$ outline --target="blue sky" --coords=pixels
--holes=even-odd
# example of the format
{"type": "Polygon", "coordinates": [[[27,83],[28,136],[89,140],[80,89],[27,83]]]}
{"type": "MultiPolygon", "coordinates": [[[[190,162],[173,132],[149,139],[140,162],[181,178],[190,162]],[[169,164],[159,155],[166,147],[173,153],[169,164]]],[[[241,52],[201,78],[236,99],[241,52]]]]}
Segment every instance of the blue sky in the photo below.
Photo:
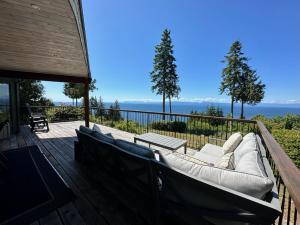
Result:
{"type": "MultiPolygon", "coordinates": [[[[170,29],[173,42],[181,89],[180,100],[184,101],[203,100],[218,101],[222,102],[228,100],[227,96],[219,94],[220,74],[224,64],[220,63],[233,41],[238,40],[242,42],[245,54],[251,58],[249,64],[256,69],[262,80],[267,86],[264,102],[278,102],[282,103],[295,101],[300,102],[300,0],[292,0],[185,0],[84,0],[83,4],[88,44],[90,64],[92,75],[97,81],[98,90],[91,94],[97,96],[101,95],[105,101],[120,100],[137,100],[160,101],[161,97],[151,92],[151,86],[149,74],[152,69],[152,63],[154,55],[154,46],[160,42],[162,31],[166,28],[170,29]]],[[[55,101],[69,101],[62,93],[62,84],[45,82],[47,96],[55,101]]]]}

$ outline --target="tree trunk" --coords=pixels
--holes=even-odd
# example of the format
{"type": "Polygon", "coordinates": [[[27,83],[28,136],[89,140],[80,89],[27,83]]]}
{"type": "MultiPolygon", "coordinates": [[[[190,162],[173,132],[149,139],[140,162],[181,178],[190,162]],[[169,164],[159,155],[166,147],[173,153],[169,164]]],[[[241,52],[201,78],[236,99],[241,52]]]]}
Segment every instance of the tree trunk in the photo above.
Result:
{"type": "Polygon", "coordinates": [[[72,98],[72,106],[74,106],[74,98],[72,98]]]}
{"type": "MultiPolygon", "coordinates": [[[[165,92],[163,92],[163,105],[162,103],[163,110],[162,108],[163,112],[163,113],[165,113],[165,92]]],[[[163,120],[165,120],[165,114],[164,114],[163,115],[163,120]]]]}
{"type": "Polygon", "coordinates": [[[75,105],[77,108],[77,98],[75,98],[75,105]]]}
{"type": "Polygon", "coordinates": [[[241,113],[240,118],[243,119],[244,117],[244,103],[245,102],[241,101],[241,113]]]}
{"type": "MultiPolygon", "coordinates": [[[[171,97],[169,97],[169,110],[170,114],[172,113],[172,108],[171,101],[171,97]]],[[[172,120],[172,116],[171,114],[170,117],[171,122],[172,120]]]]}
{"type": "Polygon", "coordinates": [[[231,101],[231,118],[233,118],[233,114],[234,106],[233,108],[234,100],[232,96],[231,101]]]}

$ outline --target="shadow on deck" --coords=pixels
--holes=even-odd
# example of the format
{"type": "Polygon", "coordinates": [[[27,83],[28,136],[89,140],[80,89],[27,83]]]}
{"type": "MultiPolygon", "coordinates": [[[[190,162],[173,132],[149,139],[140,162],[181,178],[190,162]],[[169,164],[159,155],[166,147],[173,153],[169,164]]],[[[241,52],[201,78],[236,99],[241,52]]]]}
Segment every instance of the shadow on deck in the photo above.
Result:
{"type": "MultiPolygon", "coordinates": [[[[78,121],[76,122],[51,123],[49,132],[42,132],[32,133],[29,127],[23,126],[20,133],[12,136],[8,139],[0,140],[0,147],[1,151],[16,148],[33,145],[38,145],[40,149],[53,166],[73,191],[77,197],[75,201],[55,210],[46,216],[33,223],[35,225],[80,225],[78,224],[99,225],[120,224],[124,225],[145,224],[134,212],[127,208],[120,202],[104,187],[94,183],[89,180],[80,166],[74,159],[74,140],[77,140],[75,129],[79,127],[84,122],[78,121]]],[[[133,138],[132,134],[124,132],[114,132],[113,134],[118,136],[118,138],[129,139],[133,138]]],[[[108,132],[112,133],[112,128],[108,128],[103,132],[108,132]]]]}

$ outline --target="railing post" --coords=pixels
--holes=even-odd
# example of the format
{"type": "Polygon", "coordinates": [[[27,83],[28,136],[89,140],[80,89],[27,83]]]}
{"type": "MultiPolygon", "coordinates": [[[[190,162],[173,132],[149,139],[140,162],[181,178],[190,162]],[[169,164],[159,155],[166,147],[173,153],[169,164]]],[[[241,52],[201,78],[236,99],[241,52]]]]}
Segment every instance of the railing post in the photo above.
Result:
{"type": "Polygon", "coordinates": [[[228,137],[228,125],[229,121],[227,119],[226,124],[226,133],[225,138],[227,141],[228,137]]]}
{"type": "Polygon", "coordinates": [[[128,120],[128,111],[126,111],[126,127],[127,125],[126,131],[128,132],[129,121],[128,120]]]}
{"type": "Polygon", "coordinates": [[[149,130],[149,113],[147,113],[147,133],[149,130]]]}

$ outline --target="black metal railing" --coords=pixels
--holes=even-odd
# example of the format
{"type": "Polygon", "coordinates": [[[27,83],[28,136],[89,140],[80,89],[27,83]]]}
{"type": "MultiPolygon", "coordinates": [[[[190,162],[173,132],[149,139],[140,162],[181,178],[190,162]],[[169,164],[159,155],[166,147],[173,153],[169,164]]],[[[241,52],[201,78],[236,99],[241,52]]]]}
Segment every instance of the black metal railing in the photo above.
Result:
{"type": "Polygon", "coordinates": [[[179,138],[184,139],[188,141],[188,147],[196,149],[199,149],[207,143],[212,143],[218,145],[223,145],[224,141],[233,133],[238,131],[244,134],[251,132],[256,132],[257,128],[255,121],[247,120],[243,120],[220,117],[201,116],[195,115],[170,113],[150,112],[131,110],[123,110],[103,109],[91,108],[91,112],[90,121],[100,124],[112,127],[129,132],[139,134],[150,132],[156,133],[179,138]]]}

